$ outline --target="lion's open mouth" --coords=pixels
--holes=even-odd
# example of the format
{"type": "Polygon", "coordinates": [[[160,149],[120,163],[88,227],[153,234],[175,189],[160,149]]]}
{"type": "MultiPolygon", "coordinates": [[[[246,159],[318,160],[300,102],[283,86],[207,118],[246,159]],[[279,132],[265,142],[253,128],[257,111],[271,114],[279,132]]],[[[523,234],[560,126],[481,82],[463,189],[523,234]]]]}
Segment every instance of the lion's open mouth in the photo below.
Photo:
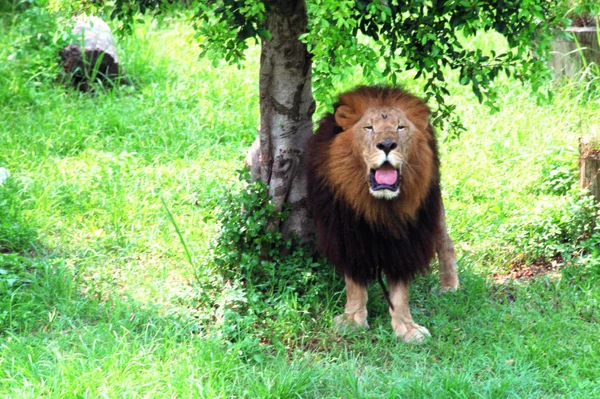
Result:
{"type": "Polygon", "coordinates": [[[387,162],[383,164],[383,165],[376,169],[372,169],[370,173],[370,177],[371,189],[374,191],[382,190],[386,190],[397,191],[399,188],[400,180],[400,176],[399,170],[395,168],[387,162]]]}

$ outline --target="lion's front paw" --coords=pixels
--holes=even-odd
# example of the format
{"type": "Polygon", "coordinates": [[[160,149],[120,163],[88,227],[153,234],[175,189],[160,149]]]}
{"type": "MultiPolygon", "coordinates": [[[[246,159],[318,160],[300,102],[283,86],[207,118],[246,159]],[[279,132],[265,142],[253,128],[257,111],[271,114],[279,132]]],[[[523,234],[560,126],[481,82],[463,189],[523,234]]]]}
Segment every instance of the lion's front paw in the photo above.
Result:
{"type": "Polygon", "coordinates": [[[440,293],[450,292],[454,292],[455,291],[459,288],[459,283],[458,278],[455,274],[450,276],[443,276],[441,280],[440,293]]]}
{"type": "Polygon", "coordinates": [[[369,327],[367,321],[366,316],[367,318],[366,312],[358,312],[354,313],[346,313],[339,315],[334,318],[334,325],[337,330],[343,332],[351,330],[367,329],[369,327]]]}
{"type": "Polygon", "coordinates": [[[413,322],[397,322],[392,319],[392,326],[397,337],[402,338],[405,342],[413,344],[419,344],[423,342],[426,338],[431,336],[428,330],[424,327],[417,324],[413,322]]]}

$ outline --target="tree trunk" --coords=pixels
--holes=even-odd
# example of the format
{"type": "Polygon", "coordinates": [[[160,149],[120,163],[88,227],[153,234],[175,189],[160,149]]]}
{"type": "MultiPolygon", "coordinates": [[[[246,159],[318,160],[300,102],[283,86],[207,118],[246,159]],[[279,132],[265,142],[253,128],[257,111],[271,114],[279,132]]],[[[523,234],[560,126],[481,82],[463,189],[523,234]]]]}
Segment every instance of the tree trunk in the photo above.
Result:
{"type": "Polygon", "coordinates": [[[263,39],[262,44],[260,70],[260,128],[258,142],[253,145],[246,162],[251,164],[253,178],[259,178],[269,185],[269,193],[277,210],[282,210],[284,203],[291,203],[292,209],[290,217],[282,223],[274,221],[274,228],[279,227],[286,237],[295,234],[304,242],[312,240],[314,236],[314,224],[308,213],[307,203],[305,163],[305,153],[308,138],[312,135],[312,115],[315,109],[315,103],[312,96],[311,77],[311,58],[305,45],[297,38],[307,30],[307,14],[305,0],[272,0],[265,3],[268,9],[266,24],[272,39],[263,39]]]}
{"type": "Polygon", "coordinates": [[[97,17],[89,17],[84,15],[76,18],[76,23],[72,33],[78,41],[65,47],[61,52],[63,67],[74,86],[83,91],[88,91],[90,82],[97,79],[102,80],[117,78],[119,74],[119,63],[113,38],[110,29],[106,23],[97,17]]]}
{"type": "Polygon", "coordinates": [[[580,140],[580,157],[579,161],[580,183],[580,189],[589,189],[590,192],[594,197],[597,203],[600,203],[600,125],[595,125],[590,128],[590,133],[583,136],[580,140]]]}
{"type": "Polygon", "coordinates": [[[552,48],[550,62],[550,67],[554,70],[556,78],[560,78],[563,76],[572,77],[582,69],[586,65],[593,63],[600,65],[600,44],[599,44],[597,27],[573,27],[565,30],[573,37],[569,40],[562,38],[556,39],[552,44],[552,48]]]}

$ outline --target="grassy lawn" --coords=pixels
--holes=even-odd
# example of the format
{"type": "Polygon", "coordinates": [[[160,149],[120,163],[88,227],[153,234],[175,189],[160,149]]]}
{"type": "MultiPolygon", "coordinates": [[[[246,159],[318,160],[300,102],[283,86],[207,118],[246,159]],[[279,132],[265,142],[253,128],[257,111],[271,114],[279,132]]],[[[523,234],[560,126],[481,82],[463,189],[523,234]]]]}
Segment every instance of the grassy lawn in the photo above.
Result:
{"type": "MultiPolygon", "coordinates": [[[[577,192],[578,139],[593,123],[600,123],[600,86],[571,82],[555,88],[553,99],[539,102],[529,89],[506,77],[498,80],[499,113],[479,104],[469,90],[452,80],[447,84],[466,129],[458,139],[447,139],[447,132],[439,132],[442,161],[442,178],[449,228],[458,250],[461,291],[439,296],[436,274],[418,279],[410,289],[413,318],[430,329],[433,338],[418,347],[396,341],[379,287],[370,287],[370,331],[340,336],[332,328],[332,318],[343,308],[343,284],[327,264],[314,264],[303,285],[280,275],[297,264],[281,259],[259,287],[224,277],[211,256],[220,231],[218,215],[231,204],[222,198],[242,189],[237,173],[258,126],[258,48],[252,48],[240,68],[199,59],[193,31],[178,19],[136,24],[133,36],[119,37],[120,58],[133,84],[88,95],[65,89],[51,77],[56,70],[36,58],[35,46],[23,39],[27,26],[6,16],[0,26],[0,165],[12,174],[0,187],[0,397],[22,398],[163,398],[315,398],[600,398],[600,250],[600,232],[594,223],[598,210],[577,192]],[[531,278],[514,278],[542,269],[552,269],[531,278]]],[[[332,94],[362,82],[351,73],[346,85],[332,89],[332,94]]],[[[473,45],[494,46],[499,39],[482,37],[473,45]]],[[[419,91],[410,73],[402,77],[409,88],[419,91]]]]}

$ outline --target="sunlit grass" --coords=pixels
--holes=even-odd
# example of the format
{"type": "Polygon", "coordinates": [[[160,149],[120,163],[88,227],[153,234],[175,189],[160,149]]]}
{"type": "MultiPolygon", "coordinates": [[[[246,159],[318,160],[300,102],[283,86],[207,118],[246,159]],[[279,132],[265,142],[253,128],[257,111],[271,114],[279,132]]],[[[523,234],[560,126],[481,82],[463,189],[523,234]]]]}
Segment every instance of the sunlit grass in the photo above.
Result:
{"type": "MultiPolygon", "coordinates": [[[[518,212],[528,210],[541,200],[561,202],[539,191],[550,167],[576,165],[578,138],[591,124],[599,123],[600,94],[591,92],[584,98],[575,84],[557,90],[552,102],[537,104],[535,96],[510,78],[499,79],[500,113],[479,105],[469,89],[449,80],[448,87],[467,130],[456,140],[441,140],[442,178],[450,231],[457,244],[463,290],[438,297],[436,277],[419,278],[412,290],[413,317],[430,329],[434,337],[420,348],[397,342],[390,329],[388,313],[377,286],[370,289],[371,330],[340,338],[331,328],[331,318],[341,310],[343,294],[338,288],[326,294],[317,314],[298,313],[295,318],[271,321],[285,327],[284,347],[253,341],[250,330],[241,330],[247,337],[231,343],[210,326],[209,310],[198,308],[197,298],[206,294],[194,276],[205,276],[213,270],[192,270],[205,257],[218,229],[216,218],[223,194],[241,187],[235,175],[258,126],[258,49],[254,46],[242,66],[214,65],[201,59],[190,28],[177,17],[160,22],[138,23],[133,36],[119,38],[119,52],[131,85],[89,95],[75,92],[49,80],[32,81],[10,61],[0,63],[0,166],[11,170],[11,182],[0,187],[0,216],[6,219],[0,248],[0,340],[0,397],[344,397],[351,398],[560,397],[588,398],[600,395],[598,325],[600,296],[591,279],[576,283],[546,276],[531,282],[495,283],[489,275],[507,268],[517,250],[506,233],[518,212]],[[189,262],[181,240],[188,246],[193,262],[189,262]]],[[[8,60],[13,51],[14,31],[0,27],[0,60],[8,60]]],[[[353,73],[347,87],[362,82],[353,73]]],[[[487,38],[478,38],[478,46],[491,46],[487,38]]]]}

